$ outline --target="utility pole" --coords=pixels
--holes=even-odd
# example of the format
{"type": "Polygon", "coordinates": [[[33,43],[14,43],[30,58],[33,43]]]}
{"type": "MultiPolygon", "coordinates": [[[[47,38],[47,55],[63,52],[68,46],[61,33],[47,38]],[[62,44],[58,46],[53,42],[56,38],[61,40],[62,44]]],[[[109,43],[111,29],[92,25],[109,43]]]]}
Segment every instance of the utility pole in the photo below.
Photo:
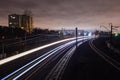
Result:
{"type": "Polygon", "coordinates": [[[5,50],[4,39],[6,37],[2,36],[2,57],[3,59],[5,54],[5,50]]]}
{"type": "Polygon", "coordinates": [[[4,42],[3,40],[2,47],[2,54],[4,54],[4,42]]]}
{"type": "Polygon", "coordinates": [[[83,32],[83,37],[82,42],[84,42],[84,29],[83,32]]]}
{"type": "Polygon", "coordinates": [[[78,31],[77,27],[75,28],[76,32],[76,50],[77,48],[77,41],[78,31]]]}
{"type": "Polygon", "coordinates": [[[110,24],[111,31],[110,34],[110,41],[112,44],[112,39],[113,27],[111,22],[110,24]]]}
{"type": "Polygon", "coordinates": [[[26,41],[27,35],[25,31],[24,38],[24,45],[23,43],[24,47],[24,50],[26,50],[27,40],[26,41]]]}
{"type": "Polygon", "coordinates": [[[4,54],[4,36],[2,36],[2,54],[4,54]]]}
{"type": "Polygon", "coordinates": [[[101,25],[103,26],[99,26],[101,27],[104,27],[106,30],[110,32],[110,41],[112,38],[113,28],[112,23],[109,24],[110,28],[109,30],[106,26],[101,25]]]}

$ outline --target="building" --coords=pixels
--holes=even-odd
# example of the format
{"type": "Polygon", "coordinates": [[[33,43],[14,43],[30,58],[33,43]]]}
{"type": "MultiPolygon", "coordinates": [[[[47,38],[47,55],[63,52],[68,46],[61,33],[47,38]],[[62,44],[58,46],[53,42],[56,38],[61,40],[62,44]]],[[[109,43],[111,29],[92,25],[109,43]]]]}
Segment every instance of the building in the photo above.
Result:
{"type": "Polygon", "coordinates": [[[8,21],[9,25],[8,23],[9,27],[16,28],[21,26],[21,16],[16,14],[10,14],[12,15],[8,15],[8,19],[9,23],[8,21]]]}
{"type": "Polygon", "coordinates": [[[11,14],[9,15],[8,16],[8,23],[9,27],[16,28],[20,28],[24,30],[29,33],[31,33],[33,30],[33,19],[31,15],[27,14],[20,15],[18,14],[11,14]]]}

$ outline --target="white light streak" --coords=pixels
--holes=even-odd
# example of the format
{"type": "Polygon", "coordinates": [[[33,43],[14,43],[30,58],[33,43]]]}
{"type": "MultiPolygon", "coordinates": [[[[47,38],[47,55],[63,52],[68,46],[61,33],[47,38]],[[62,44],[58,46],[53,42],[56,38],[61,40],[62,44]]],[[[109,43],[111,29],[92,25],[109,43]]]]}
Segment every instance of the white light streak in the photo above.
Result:
{"type": "Polygon", "coordinates": [[[17,76],[12,80],[15,80],[19,78],[19,77],[23,75],[34,67],[38,64],[45,60],[47,58],[52,55],[60,49],[64,48],[64,47],[69,45],[75,42],[75,40],[70,42],[69,42],[65,44],[55,48],[55,49],[52,50],[48,52],[37,58],[30,62],[18,69],[13,72],[2,79],[2,80],[6,80],[6,79],[20,71],[22,70],[24,71],[21,73],[17,75],[19,76],[17,76]],[[39,61],[38,62],[34,64],[33,63],[37,61],[38,59],[39,61]],[[26,70],[23,70],[24,68],[28,67],[26,70]],[[28,66],[30,65],[33,64],[32,66],[28,66]]]}
{"type": "Polygon", "coordinates": [[[0,60],[0,65],[2,65],[9,62],[24,56],[30,54],[39,50],[42,50],[43,49],[51,46],[62,42],[72,40],[76,38],[74,37],[75,38],[70,38],[62,40],[48,44],[43,46],[32,49],[21,53],[10,57],[6,58],[2,60],[0,60]]]}

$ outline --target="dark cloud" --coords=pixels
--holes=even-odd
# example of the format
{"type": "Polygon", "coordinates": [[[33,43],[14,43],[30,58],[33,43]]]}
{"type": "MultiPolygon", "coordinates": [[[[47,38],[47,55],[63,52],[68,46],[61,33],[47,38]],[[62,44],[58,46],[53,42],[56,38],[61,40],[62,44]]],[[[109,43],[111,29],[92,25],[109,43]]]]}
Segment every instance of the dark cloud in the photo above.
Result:
{"type": "Polygon", "coordinates": [[[27,8],[33,8],[37,7],[37,3],[33,0],[1,0],[0,4],[0,8],[22,8],[20,9],[24,8],[22,9],[27,8]]]}
{"type": "MultiPolygon", "coordinates": [[[[120,0],[1,0],[0,5],[0,15],[3,15],[0,18],[1,19],[6,19],[6,22],[4,23],[7,23],[7,20],[5,16],[12,13],[20,13],[20,14],[24,12],[24,10],[31,10],[33,14],[34,18],[34,25],[38,27],[41,26],[51,26],[56,25],[61,27],[60,25],[64,26],[69,25],[69,27],[72,27],[72,25],[78,25],[87,26],[94,26],[95,29],[95,26],[99,26],[100,24],[109,23],[111,21],[116,24],[120,24],[118,22],[120,14],[120,0]]],[[[4,22],[0,22],[0,24],[2,23],[4,22]]],[[[92,27],[88,27],[90,28],[92,27]]]]}

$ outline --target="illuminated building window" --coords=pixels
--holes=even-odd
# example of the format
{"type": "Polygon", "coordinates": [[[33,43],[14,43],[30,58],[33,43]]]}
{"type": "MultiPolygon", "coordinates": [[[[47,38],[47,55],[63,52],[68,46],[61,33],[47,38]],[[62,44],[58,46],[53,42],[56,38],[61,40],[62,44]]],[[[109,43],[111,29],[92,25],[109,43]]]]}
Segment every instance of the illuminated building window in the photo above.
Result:
{"type": "Polygon", "coordinates": [[[24,27],[21,27],[21,29],[24,29],[24,27]]]}
{"type": "Polygon", "coordinates": [[[15,16],[11,16],[12,20],[13,19],[17,18],[15,16]]]}
{"type": "Polygon", "coordinates": [[[11,22],[8,24],[13,24],[11,22]]]}

